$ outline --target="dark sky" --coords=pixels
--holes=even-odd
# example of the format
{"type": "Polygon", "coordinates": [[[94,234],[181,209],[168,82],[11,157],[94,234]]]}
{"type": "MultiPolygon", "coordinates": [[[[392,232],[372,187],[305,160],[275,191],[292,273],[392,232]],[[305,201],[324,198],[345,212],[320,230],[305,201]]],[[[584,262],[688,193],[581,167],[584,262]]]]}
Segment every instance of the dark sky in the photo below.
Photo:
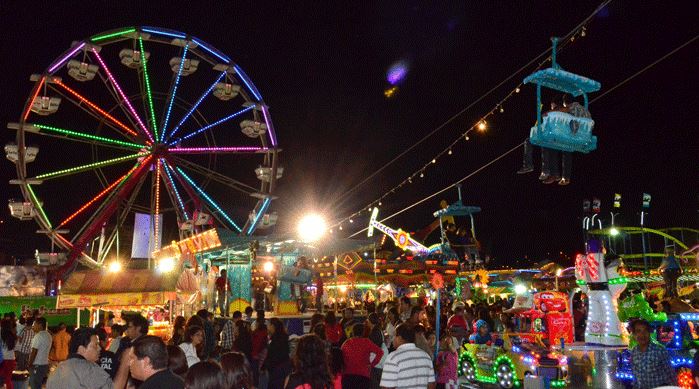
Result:
{"type": "MultiPolygon", "coordinates": [[[[430,160],[535,69],[528,69],[445,127],[435,135],[339,203],[342,194],[551,45],[548,37],[565,35],[596,8],[598,2],[439,2],[377,2],[373,7],[347,2],[180,2],[92,1],[85,2],[4,2],[0,11],[2,61],[0,122],[17,121],[31,87],[28,76],[43,69],[74,41],[120,26],[155,25],[190,33],[220,49],[246,70],[270,106],[281,147],[285,173],[272,209],[280,213],[280,231],[290,227],[298,214],[311,207],[322,211],[331,219],[341,219],[365,206],[430,160]],[[387,68],[398,59],[410,63],[410,70],[396,97],[384,98],[387,68]]],[[[601,197],[604,214],[608,214],[614,192],[623,194],[622,224],[637,225],[642,192],[653,194],[648,226],[698,226],[699,192],[697,106],[699,43],[695,42],[590,106],[600,147],[593,154],[575,154],[571,186],[540,185],[535,174],[515,176],[522,156],[519,150],[463,183],[464,202],[484,209],[476,218],[477,233],[487,252],[504,262],[526,256],[536,260],[560,250],[569,253],[582,249],[580,219],[582,198],[601,197]]],[[[698,34],[699,5],[696,1],[660,2],[614,1],[587,25],[587,35],[561,51],[558,61],[565,69],[601,81],[603,92],[698,34]]],[[[383,200],[382,215],[388,215],[461,178],[522,141],[535,119],[534,87],[526,86],[489,123],[487,134],[472,136],[426,171],[426,176],[383,200]]],[[[46,239],[36,236],[34,222],[17,222],[3,207],[0,229],[0,252],[23,255],[48,247],[46,239]]],[[[430,223],[440,199],[457,200],[454,189],[387,222],[391,226],[414,230],[430,223]]],[[[82,192],[95,193],[100,189],[87,183],[76,186],[67,183],[44,190],[48,209],[74,209],[82,192]]],[[[57,150],[44,142],[36,164],[77,165],[90,156],[74,149],[57,150]]],[[[0,192],[7,198],[21,195],[6,182],[15,175],[10,161],[0,164],[0,192]]],[[[255,184],[251,171],[242,173],[223,163],[222,170],[255,184]]],[[[344,223],[343,235],[366,225],[366,212],[351,225],[344,223]]],[[[7,129],[2,140],[9,142],[14,134],[7,129]]],[[[214,112],[213,118],[229,112],[214,112]]]]}

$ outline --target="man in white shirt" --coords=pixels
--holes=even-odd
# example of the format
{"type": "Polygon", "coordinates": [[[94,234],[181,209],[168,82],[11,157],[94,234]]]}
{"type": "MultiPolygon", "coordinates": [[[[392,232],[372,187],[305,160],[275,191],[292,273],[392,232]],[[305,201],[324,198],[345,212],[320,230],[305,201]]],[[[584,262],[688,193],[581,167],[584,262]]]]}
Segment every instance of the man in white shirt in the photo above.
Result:
{"type": "Polygon", "coordinates": [[[32,328],[35,334],[31,343],[31,353],[29,359],[29,369],[30,373],[29,382],[31,389],[41,389],[44,380],[48,374],[49,366],[48,356],[52,343],[52,336],[46,329],[46,318],[40,317],[35,319],[32,328]]]}
{"type": "Polygon", "coordinates": [[[415,346],[415,331],[413,327],[404,323],[397,326],[393,344],[396,349],[385,360],[381,377],[380,386],[385,389],[433,389],[436,387],[435,380],[435,375],[431,358],[427,353],[415,346]]]}

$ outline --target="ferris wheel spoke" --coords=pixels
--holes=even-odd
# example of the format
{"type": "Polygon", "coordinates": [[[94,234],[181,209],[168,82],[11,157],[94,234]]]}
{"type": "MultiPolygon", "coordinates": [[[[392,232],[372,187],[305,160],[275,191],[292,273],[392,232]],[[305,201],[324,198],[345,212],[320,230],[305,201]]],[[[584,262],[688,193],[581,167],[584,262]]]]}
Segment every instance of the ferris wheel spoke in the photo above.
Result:
{"type": "Polygon", "coordinates": [[[155,210],[153,219],[154,221],[154,247],[156,248],[160,247],[159,244],[159,231],[160,227],[159,223],[160,207],[160,182],[161,178],[160,175],[161,171],[161,167],[160,158],[154,161],[156,166],[154,179],[155,181],[155,210]]]}
{"type": "Polygon", "coordinates": [[[154,142],[153,137],[144,123],[133,107],[130,101],[125,94],[114,77],[96,49],[92,48],[92,52],[104,70],[113,86],[117,91],[123,101],[129,109],[134,118],[138,123],[150,141],[154,142]]]}
{"type": "Polygon", "coordinates": [[[265,213],[271,203],[272,199],[269,197],[267,197],[262,200],[260,200],[253,211],[255,216],[247,221],[243,228],[246,232],[247,235],[251,235],[256,228],[261,216],[265,213]]]}
{"type": "Polygon", "coordinates": [[[180,165],[185,166],[192,170],[197,172],[213,180],[245,194],[249,195],[257,191],[257,189],[247,184],[224,175],[220,173],[180,157],[174,156],[173,159],[177,161],[180,165]]]}
{"type": "Polygon", "coordinates": [[[185,62],[185,61],[189,46],[189,42],[184,46],[177,74],[175,78],[174,83],[170,89],[170,92],[167,101],[169,101],[167,109],[160,136],[160,141],[163,142],[167,131],[167,128],[172,110],[173,105],[175,100],[185,62]]]}
{"type": "Polygon", "coordinates": [[[158,128],[155,116],[155,112],[153,102],[150,80],[148,72],[147,62],[148,62],[145,56],[145,52],[142,38],[139,34],[138,41],[138,45],[139,43],[141,61],[142,65],[148,103],[150,110],[151,126],[156,140],[159,138],[158,133],[158,128]]]}
{"type": "Polygon", "coordinates": [[[189,217],[187,213],[182,199],[170,172],[168,165],[163,159],[161,161],[163,168],[161,174],[164,175],[163,179],[168,193],[170,197],[173,204],[178,211],[178,218],[185,221],[189,221],[189,217]]]}
{"type": "MultiPolygon", "coordinates": [[[[245,108],[232,114],[222,118],[213,123],[210,124],[192,132],[182,137],[181,140],[185,140],[193,137],[199,134],[216,126],[234,118],[255,108],[252,104],[251,106],[245,108]]],[[[179,142],[178,141],[174,141],[169,144],[171,146],[179,142]]]]}
{"type": "Polygon", "coordinates": [[[34,179],[43,181],[71,175],[81,173],[87,171],[91,171],[96,168],[118,164],[138,158],[144,157],[150,153],[147,152],[138,153],[126,156],[79,166],[69,168],[47,173],[41,174],[33,178],[34,179]]]}
{"type": "MultiPolygon", "coordinates": [[[[54,83],[62,88],[64,91],[73,96],[73,98],[68,98],[69,101],[92,116],[98,119],[104,118],[109,119],[110,123],[106,121],[105,122],[108,126],[122,133],[122,131],[127,133],[132,136],[127,138],[133,141],[135,136],[137,138],[139,137],[138,133],[89,100],[57,79],[54,83]],[[90,110],[83,106],[86,105],[93,110],[90,110]],[[97,113],[103,116],[101,117],[95,113],[97,113]],[[114,125],[119,128],[114,128],[114,125]]],[[[51,88],[65,97],[69,96],[63,93],[57,88],[51,86],[51,88]]]]}
{"type": "Polygon", "coordinates": [[[181,127],[190,116],[195,112],[198,107],[203,101],[213,90],[216,86],[223,78],[227,74],[224,70],[219,76],[210,86],[199,98],[196,102],[173,129],[172,132],[164,139],[170,140],[181,127]]]}
{"type": "Polygon", "coordinates": [[[28,191],[34,203],[39,211],[39,214],[43,221],[48,225],[49,229],[53,229],[50,221],[41,203],[32,188],[31,185],[26,185],[28,191]]]}
{"type": "Polygon", "coordinates": [[[77,210],[72,214],[62,221],[57,228],[65,225],[79,215],[89,207],[93,204],[101,199],[111,192],[114,189],[121,186],[126,180],[130,178],[133,173],[141,166],[148,163],[152,156],[148,156],[142,161],[136,164],[124,175],[113,182],[94,197],[90,200],[84,204],[77,210]]]}
{"type": "MultiPolygon", "coordinates": [[[[242,232],[242,230],[225,212],[204,190],[200,187],[187,175],[184,172],[180,167],[175,167],[175,171],[177,171],[181,176],[186,181],[204,198],[209,206],[214,208],[218,213],[224,219],[239,232],[242,232]]],[[[217,214],[214,212],[214,216],[217,214]]]]}
{"type": "Polygon", "coordinates": [[[64,139],[86,142],[109,147],[122,146],[118,148],[127,148],[140,150],[144,148],[144,145],[114,139],[90,134],[82,132],[36,123],[32,123],[24,126],[25,131],[44,135],[55,136],[59,136],[64,139]]]}
{"type": "Polygon", "coordinates": [[[270,148],[255,146],[235,146],[227,147],[172,147],[167,150],[172,154],[242,154],[264,153],[271,152],[270,148]]]}

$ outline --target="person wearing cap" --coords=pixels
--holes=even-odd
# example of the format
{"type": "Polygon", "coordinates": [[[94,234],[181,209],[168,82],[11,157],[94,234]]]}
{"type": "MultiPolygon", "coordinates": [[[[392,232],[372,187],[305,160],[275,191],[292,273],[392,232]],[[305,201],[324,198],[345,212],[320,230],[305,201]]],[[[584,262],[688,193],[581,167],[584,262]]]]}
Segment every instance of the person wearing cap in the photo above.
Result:
{"type": "Polygon", "coordinates": [[[459,345],[467,335],[468,337],[468,330],[469,326],[464,315],[464,304],[461,302],[456,302],[454,305],[454,314],[448,319],[447,324],[447,328],[452,335],[456,338],[459,345]]]}
{"type": "Polygon", "coordinates": [[[658,270],[663,276],[665,291],[665,298],[678,297],[677,288],[677,281],[682,272],[679,262],[675,256],[675,250],[674,245],[669,245],[665,247],[665,255],[660,266],[659,266],[658,270]]]}
{"type": "Polygon", "coordinates": [[[487,344],[492,341],[492,339],[489,328],[488,323],[484,320],[478,320],[475,324],[476,329],[476,333],[470,336],[470,342],[480,345],[487,344]]]}

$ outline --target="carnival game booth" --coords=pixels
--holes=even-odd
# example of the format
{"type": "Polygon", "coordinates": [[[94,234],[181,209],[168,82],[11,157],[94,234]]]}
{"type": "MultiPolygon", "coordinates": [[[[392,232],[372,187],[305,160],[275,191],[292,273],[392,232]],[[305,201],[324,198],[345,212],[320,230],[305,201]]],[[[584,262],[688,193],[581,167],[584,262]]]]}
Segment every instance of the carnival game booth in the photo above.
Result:
{"type": "Polygon", "coordinates": [[[73,272],[61,289],[58,297],[57,304],[57,309],[72,308],[89,309],[93,316],[91,325],[96,324],[95,320],[99,320],[100,311],[112,311],[118,319],[125,313],[129,312],[140,313],[150,321],[149,334],[167,338],[171,335],[171,319],[186,304],[196,298],[198,292],[190,287],[184,290],[177,287],[187,284],[181,281],[187,278],[186,273],[172,272],[162,272],[146,269],[125,269],[118,272],[107,272],[99,270],[77,271],[73,272]]]}

